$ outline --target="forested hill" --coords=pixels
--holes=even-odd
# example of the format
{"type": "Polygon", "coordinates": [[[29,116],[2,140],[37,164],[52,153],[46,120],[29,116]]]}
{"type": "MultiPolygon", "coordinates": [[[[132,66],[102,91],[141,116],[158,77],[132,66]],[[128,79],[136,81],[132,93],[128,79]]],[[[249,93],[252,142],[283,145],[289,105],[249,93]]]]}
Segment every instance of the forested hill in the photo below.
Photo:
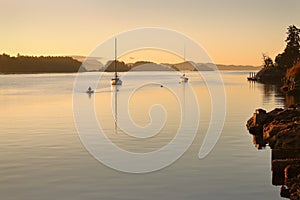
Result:
{"type": "MultiPolygon", "coordinates": [[[[48,57],[40,56],[39,57],[33,56],[21,56],[19,55],[15,57],[3,53],[0,57],[0,73],[5,74],[10,74],[33,73],[69,73],[76,72],[80,69],[81,63],[77,60],[76,60],[71,57],[60,57],[46,56],[48,57]]],[[[84,69],[80,71],[85,71],[84,69]]]]}

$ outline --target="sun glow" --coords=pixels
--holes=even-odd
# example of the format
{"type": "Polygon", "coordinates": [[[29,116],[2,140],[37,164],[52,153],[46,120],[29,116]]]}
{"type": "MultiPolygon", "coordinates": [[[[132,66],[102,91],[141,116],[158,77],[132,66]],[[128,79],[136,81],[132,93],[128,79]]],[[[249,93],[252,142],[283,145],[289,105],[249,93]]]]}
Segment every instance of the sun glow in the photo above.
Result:
{"type": "Polygon", "coordinates": [[[157,49],[153,49],[147,48],[149,49],[141,49],[129,52],[121,56],[120,56],[119,60],[123,61],[126,63],[134,63],[138,61],[148,61],[158,63],[168,63],[172,64],[179,63],[184,61],[184,59],[180,56],[168,51],[157,49]]]}

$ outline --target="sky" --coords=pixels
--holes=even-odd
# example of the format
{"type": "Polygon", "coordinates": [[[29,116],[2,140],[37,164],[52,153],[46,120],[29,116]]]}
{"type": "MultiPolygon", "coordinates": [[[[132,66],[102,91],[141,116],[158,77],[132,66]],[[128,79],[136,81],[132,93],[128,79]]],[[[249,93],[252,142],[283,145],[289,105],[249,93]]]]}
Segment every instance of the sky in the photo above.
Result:
{"type": "Polygon", "coordinates": [[[266,53],[273,58],[285,48],[286,28],[292,24],[300,27],[300,0],[294,0],[191,0],[51,0],[0,0],[0,53],[30,55],[78,55],[87,56],[101,43],[119,33],[142,27],[160,27],[175,30],[191,38],[203,47],[215,63],[221,64],[262,65],[262,53],[266,53]]]}

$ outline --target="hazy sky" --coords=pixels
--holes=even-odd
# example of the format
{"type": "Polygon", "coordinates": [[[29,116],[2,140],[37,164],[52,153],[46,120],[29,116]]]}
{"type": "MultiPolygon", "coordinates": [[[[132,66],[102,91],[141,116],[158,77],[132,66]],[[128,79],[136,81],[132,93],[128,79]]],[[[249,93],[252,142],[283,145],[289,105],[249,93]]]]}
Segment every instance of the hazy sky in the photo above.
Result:
{"type": "Polygon", "coordinates": [[[161,27],[176,30],[194,39],[205,48],[215,63],[232,64],[242,64],[261,65],[261,53],[266,52],[272,57],[283,50],[285,45],[284,41],[286,37],[285,33],[288,25],[294,24],[300,28],[300,0],[294,0],[51,0],[25,0],[0,0],[0,22],[1,26],[0,37],[0,52],[14,55],[18,53],[29,55],[87,55],[100,43],[118,33],[131,29],[141,27],[161,27]]]}

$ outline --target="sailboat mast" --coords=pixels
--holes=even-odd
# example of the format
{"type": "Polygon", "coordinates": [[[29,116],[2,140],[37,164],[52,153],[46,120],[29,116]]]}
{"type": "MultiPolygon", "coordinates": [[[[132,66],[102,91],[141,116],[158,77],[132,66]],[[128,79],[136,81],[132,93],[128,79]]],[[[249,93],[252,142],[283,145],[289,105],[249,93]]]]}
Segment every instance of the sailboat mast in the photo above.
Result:
{"type": "Polygon", "coordinates": [[[115,78],[117,78],[117,38],[115,38],[115,55],[114,64],[115,78]]]}
{"type": "MultiPolygon", "coordinates": [[[[185,42],[184,44],[184,53],[183,51],[184,55],[184,65],[182,66],[185,66],[186,56],[186,51],[185,42]]],[[[184,73],[185,75],[185,67],[183,67],[184,73]]]]}
{"type": "Polygon", "coordinates": [[[181,77],[180,76],[180,81],[181,83],[185,83],[188,82],[188,78],[187,78],[185,73],[186,69],[186,47],[184,42],[183,49],[183,58],[182,69],[179,71],[184,71],[180,73],[183,73],[181,77]]]}
{"type": "Polygon", "coordinates": [[[186,59],[186,51],[185,42],[184,44],[184,63],[186,59]]]}

